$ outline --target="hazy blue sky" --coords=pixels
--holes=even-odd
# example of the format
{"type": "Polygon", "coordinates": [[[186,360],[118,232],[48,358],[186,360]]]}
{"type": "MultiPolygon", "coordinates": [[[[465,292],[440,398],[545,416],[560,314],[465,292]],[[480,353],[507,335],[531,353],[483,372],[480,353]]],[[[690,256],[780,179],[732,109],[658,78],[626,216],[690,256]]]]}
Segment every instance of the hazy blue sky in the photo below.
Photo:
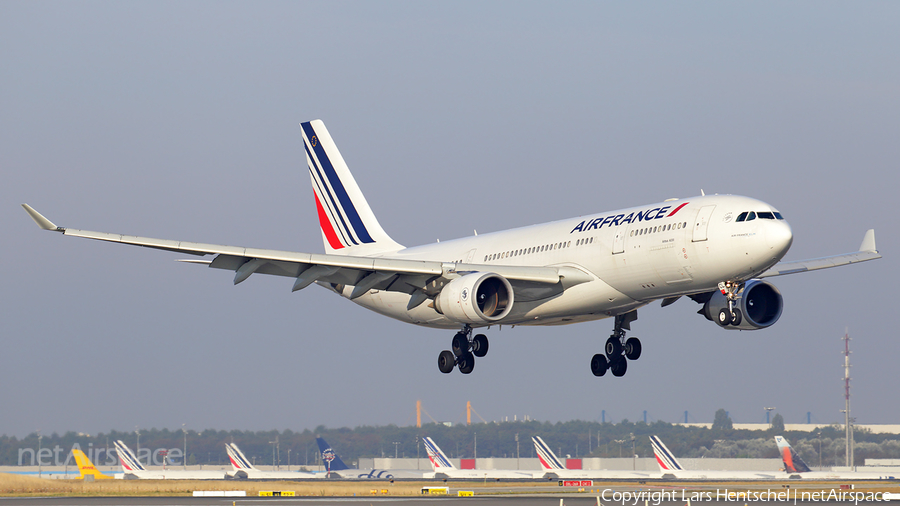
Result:
{"type": "Polygon", "coordinates": [[[301,430],[319,425],[412,424],[417,398],[436,419],[463,422],[466,400],[487,420],[526,415],[542,420],[640,419],[646,409],[651,420],[712,421],[715,409],[726,408],[736,422],[764,422],[763,406],[775,406],[787,423],[842,421],[841,339],[847,326],[852,334],[854,411],[859,423],[900,423],[896,288],[900,269],[896,217],[900,114],[900,4],[888,2],[662,2],[410,2],[0,2],[0,198],[2,349],[0,356],[0,433],[129,430],[139,427],[301,430]],[[853,251],[873,226],[884,260],[773,280],[785,297],[785,314],[773,328],[757,332],[724,331],[700,316],[692,300],[642,309],[631,334],[643,340],[644,354],[624,378],[592,377],[588,364],[613,329],[611,320],[554,328],[491,329],[491,351],[470,376],[438,373],[437,354],[448,348],[453,332],[418,328],[378,316],[316,286],[291,294],[292,279],[256,275],[235,288],[230,273],[174,262],[183,255],[77,239],[40,231],[18,205],[26,201],[61,226],[182,240],[314,252],[323,251],[298,122],[323,118],[383,226],[399,243],[412,245],[697,194],[701,191],[756,196],[780,209],[794,229],[789,261],[853,251]]]}

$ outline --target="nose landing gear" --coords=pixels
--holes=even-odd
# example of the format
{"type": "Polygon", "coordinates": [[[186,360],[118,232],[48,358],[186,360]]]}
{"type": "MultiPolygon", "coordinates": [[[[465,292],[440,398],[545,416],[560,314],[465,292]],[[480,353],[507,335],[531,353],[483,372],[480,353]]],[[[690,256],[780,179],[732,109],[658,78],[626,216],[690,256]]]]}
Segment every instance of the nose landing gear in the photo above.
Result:
{"type": "Polygon", "coordinates": [[[470,374],[474,368],[475,362],[475,357],[485,357],[489,348],[489,342],[486,336],[481,334],[471,337],[472,329],[469,325],[465,325],[453,338],[451,344],[451,350],[445,350],[440,353],[438,359],[438,367],[441,372],[446,374],[451,372],[457,366],[462,374],[470,374]]]}
{"type": "Polygon", "coordinates": [[[721,309],[716,317],[716,321],[720,326],[725,327],[730,325],[739,326],[742,320],[742,315],[740,310],[735,307],[735,303],[738,299],[738,295],[743,287],[742,283],[730,281],[727,281],[718,283],[718,288],[722,294],[726,297],[729,307],[721,309]]]}
{"type": "Polygon", "coordinates": [[[640,340],[634,337],[625,339],[625,331],[630,330],[630,322],[637,320],[637,310],[615,316],[614,332],[606,342],[604,349],[604,354],[595,354],[591,361],[591,371],[596,376],[604,376],[608,369],[616,377],[624,376],[627,370],[627,360],[636,360],[641,357],[642,349],[640,340]]]}

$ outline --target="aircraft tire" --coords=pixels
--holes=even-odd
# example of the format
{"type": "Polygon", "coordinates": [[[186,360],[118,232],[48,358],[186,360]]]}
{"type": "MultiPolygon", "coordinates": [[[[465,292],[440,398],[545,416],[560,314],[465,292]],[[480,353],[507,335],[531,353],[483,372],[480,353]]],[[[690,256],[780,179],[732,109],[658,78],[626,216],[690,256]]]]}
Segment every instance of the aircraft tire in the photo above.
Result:
{"type": "Polygon", "coordinates": [[[627,371],[627,366],[628,362],[623,356],[618,359],[610,364],[610,370],[614,376],[619,377],[624,376],[627,371]]]}
{"type": "Polygon", "coordinates": [[[599,377],[604,376],[610,366],[605,355],[603,354],[596,354],[592,357],[591,364],[591,371],[595,376],[599,377]]]}
{"type": "Polygon", "coordinates": [[[725,307],[719,311],[717,319],[717,323],[722,327],[726,327],[731,324],[732,320],[732,316],[725,307]]]}
{"type": "Polygon", "coordinates": [[[469,344],[466,334],[462,332],[459,332],[453,337],[451,347],[453,354],[457,357],[461,357],[464,353],[468,352],[469,344]]]}
{"type": "Polygon", "coordinates": [[[458,367],[461,373],[465,374],[469,374],[473,371],[475,364],[474,356],[468,351],[461,355],[458,359],[458,367]]]}
{"type": "Polygon", "coordinates": [[[438,363],[438,367],[441,372],[446,374],[452,372],[456,361],[453,353],[448,350],[444,350],[439,354],[438,363]]]}
{"type": "Polygon", "coordinates": [[[617,357],[621,355],[623,350],[621,342],[619,338],[615,336],[611,336],[607,341],[604,350],[607,357],[610,362],[615,361],[617,357]]]}
{"type": "Polygon", "coordinates": [[[484,357],[488,352],[489,346],[489,342],[487,337],[483,334],[479,334],[474,336],[472,343],[472,352],[475,357],[484,357]]]}
{"type": "Polygon", "coordinates": [[[625,357],[630,360],[636,360],[640,358],[642,351],[642,346],[640,341],[637,337],[634,337],[627,339],[624,349],[625,357]]]}
{"type": "Polygon", "coordinates": [[[742,320],[742,315],[740,310],[738,309],[734,309],[733,312],[732,318],[731,325],[735,326],[739,326],[742,320]]]}

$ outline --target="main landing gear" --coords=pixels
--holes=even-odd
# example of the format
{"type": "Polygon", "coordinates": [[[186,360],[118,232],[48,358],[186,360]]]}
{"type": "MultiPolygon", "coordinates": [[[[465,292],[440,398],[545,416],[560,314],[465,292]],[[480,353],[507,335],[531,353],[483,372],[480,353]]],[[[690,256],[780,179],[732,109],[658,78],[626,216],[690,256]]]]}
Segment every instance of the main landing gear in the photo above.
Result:
{"type": "Polygon", "coordinates": [[[438,359],[438,364],[439,370],[443,373],[450,373],[457,365],[461,373],[468,374],[474,369],[475,357],[483,357],[488,353],[489,343],[487,338],[484,334],[479,334],[472,337],[472,329],[469,325],[465,325],[453,338],[451,344],[451,350],[445,350],[440,353],[438,359]]]}
{"type": "Polygon", "coordinates": [[[741,283],[727,281],[718,283],[718,288],[722,294],[726,297],[729,307],[721,309],[716,317],[716,321],[720,326],[725,327],[729,325],[739,326],[742,320],[742,315],[740,310],[735,307],[735,302],[737,301],[738,295],[742,287],[741,283]]]}
{"type": "Polygon", "coordinates": [[[637,310],[616,316],[613,333],[607,341],[604,350],[604,354],[597,354],[592,357],[591,364],[591,371],[596,376],[603,376],[609,369],[615,377],[623,377],[627,370],[627,360],[637,360],[641,355],[642,349],[640,340],[634,337],[625,339],[625,331],[630,330],[630,322],[637,320],[637,310]]]}

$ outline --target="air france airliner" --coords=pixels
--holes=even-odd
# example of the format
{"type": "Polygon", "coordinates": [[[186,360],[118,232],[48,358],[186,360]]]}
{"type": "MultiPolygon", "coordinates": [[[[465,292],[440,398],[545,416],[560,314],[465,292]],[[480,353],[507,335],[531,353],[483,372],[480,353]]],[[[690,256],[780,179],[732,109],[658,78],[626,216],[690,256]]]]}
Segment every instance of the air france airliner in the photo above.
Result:
{"type": "Polygon", "coordinates": [[[257,273],[292,278],[292,292],[315,283],[375,312],[418,326],[456,330],[450,348],[438,354],[438,370],[447,374],[457,367],[462,374],[472,373],[476,358],[487,355],[489,342],[481,330],[503,325],[561,325],[611,318],[614,328],[602,351],[590,358],[593,375],[625,375],[629,361],[638,360],[642,349],[639,339],[625,336],[637,318],[637,309],[659,300],[665,307],[685,295],[702,305],[701,314],[726,329],[755,330],[772,326],[782,315],[783,299],[778,289],[763,278],[838,266],[879,258],[872,229],[867,232],[858,252],[804,261],[780,262],[792,244],[792,229],[775,207],[756,199],[730,195],[708,195],[679,199],[414,247],[400,246],[382,229],[322,120],[300,124],[325,254],[292,252],[156,239],[59,227],[26,204],[22,206],[41,228],[72,236],[128,244],[200,256],[215,255],[212,260],[186,260],[234,272],[234,285],[257,273]]]}
{"type": "Polygon", "coordinates": [[[689,470],[684,468],[674,455],[666,446],[658,436],[652,435],[650,441],[663,479],[706,480],[765,480],[788,479],[787,475],[778,470],[764,471],[741,471],[719,470],[689,470]]]}
{"type": "Polygon", "coordinates": [[[320,473],[314,473],[299,471],[263,471],[255,467],[251,461],[246,457],[236,444],[232,443],[226,443],[225,445],[228,456],[233,468],[233,472],[227,475],[228,478],[241,480],[294,480],[324,478],[326,474],[320,473]]]}
{"type": "Polygon", "coordinates": [[[646,471],[630,470],[586,469],[567,469],[540,436],[533,436],[532,438],[538,458],[543,469],[543,473],[538,476],[548,480],[585,479],[598,480],[611,479],[645,480],[661,478],[661,474],[646,471]]]}

